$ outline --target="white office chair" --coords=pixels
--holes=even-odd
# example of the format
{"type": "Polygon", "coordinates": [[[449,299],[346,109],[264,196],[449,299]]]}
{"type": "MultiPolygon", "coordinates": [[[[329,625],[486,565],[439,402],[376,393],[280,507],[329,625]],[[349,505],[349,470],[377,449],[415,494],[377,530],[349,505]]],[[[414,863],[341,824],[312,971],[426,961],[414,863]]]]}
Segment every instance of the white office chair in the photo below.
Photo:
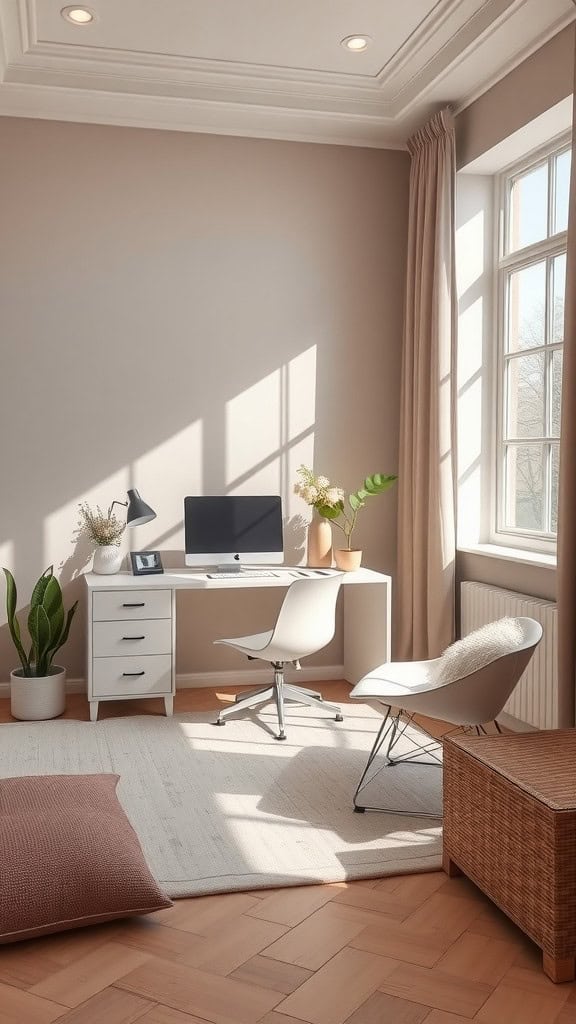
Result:
{"type": "Polygon", "coordinates": [[[364,805],[359,799],[360,793],[383,769],[400,763],[425,764],[442,768],[441,750],[442,738],[452,732],[475,727],[478,732],[484,732],[485,723],[494,722],[497,732],[501,732],[497,719],[528,664],[542,636],[542,626],[535,620],[526,617],[490,623],[448,648],[440,658],[422,662],[385,663],[368,674],[351,691],[350,697],[366,702],[376,701],[386,707],[383,721],[354,795],[354,811],[371,810],[438,818],[439,814],[364,805]],[[427,735],[427,742],[420,745],[414,744],[412,750],[392,756],[395,748],[416,714],[442,720],[451,726],[439,740],[427,735]],[[511,621],[515,624],[507,651],[496,654],[490,644],[490,630],[511,621]],[[368,778],[368,774],[376,756],[382,752],[385,762],[368,778]],[[462,670],[456,677],[459,664],[462,670]]]}
{"type": "Polygon", "coordinates": [[[220,712],[216,724],[225,726],[225,719],[230,715],[265,704],[274,699],[276,703],[279,727],[278,740],[285,740],[284,717],[284,702],[289,701],[323,708],[334,713],[337,722],[344,721],[339,707],[323,701],[321,693],[284,683],[284,665],[288,662],[300,669],[300,659],[313,654],[328,644],[334,635],[336,602],[343,575],[335,573],[328,576],[298,580],[290,585],[283,602],[274,629],[259,634],[230,639],[218,640],[214,643],[230,646],[251,659],[260,659],[271,663],[274,670],[273,684],[243,696],[239,695],[232,706],[220,712]]]}

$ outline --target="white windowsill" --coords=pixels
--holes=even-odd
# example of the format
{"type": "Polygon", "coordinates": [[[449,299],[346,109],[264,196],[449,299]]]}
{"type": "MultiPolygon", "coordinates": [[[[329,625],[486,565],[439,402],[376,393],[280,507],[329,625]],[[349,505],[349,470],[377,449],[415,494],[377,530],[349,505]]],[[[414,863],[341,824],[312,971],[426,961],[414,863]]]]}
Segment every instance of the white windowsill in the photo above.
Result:
{"type": "Polygon", "coordinates": [[[501,545],[483,543],[474,545],[458,545],[457,550],[461,552],[490,557],[512,562],[551,569],[555,569],[557,564],[556,554],[549,554],[501,545]]]}

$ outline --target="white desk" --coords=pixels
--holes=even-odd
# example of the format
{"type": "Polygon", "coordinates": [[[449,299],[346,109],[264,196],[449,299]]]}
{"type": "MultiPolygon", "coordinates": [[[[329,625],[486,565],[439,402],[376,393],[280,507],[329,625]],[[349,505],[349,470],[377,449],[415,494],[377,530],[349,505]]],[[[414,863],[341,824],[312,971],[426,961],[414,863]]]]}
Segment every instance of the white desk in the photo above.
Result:
{"type": "MultiPolygon", "coordinates": [[[[99,701],[160,696],[164,699],[166,714],[171,716],[176,685],[175,647],[176,633],[176,594],[178,590],[250,589],[288,586],[304,573],[314,575],[314,570],[303,567],[266,567],[277,576],[210,579],[205,572],[183,569],[171,570],[159,575],[137,576],[127,573],[104,575],[90,573],[85,576],[88,593],[87,631],[87,685],[91,721],[97,721],[99,701]]],[[[344,630],[344,675],[352,685],[369,671],[390,658],[391,600],[391,578],[368,568],[343,574],[344,630]]]]}

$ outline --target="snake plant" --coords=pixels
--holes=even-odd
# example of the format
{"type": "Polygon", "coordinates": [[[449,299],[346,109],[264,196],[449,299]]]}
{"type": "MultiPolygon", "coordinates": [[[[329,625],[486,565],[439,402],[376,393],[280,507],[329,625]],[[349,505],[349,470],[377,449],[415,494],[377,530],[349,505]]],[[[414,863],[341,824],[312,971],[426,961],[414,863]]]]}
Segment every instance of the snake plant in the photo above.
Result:
{"type": "Polygon", "coordinates": [[[8,626],[22,666],[22,674],[26,677],[47,677],[50,673],[55,655],[67,640],[78,602],[76,601],[66,614],[64,610],[62,591],[59,583],[53,573],[53,566],[50,566],[40,577],[33,589],[27,623],[31,644],[28,655],[24,649],[19,621],[16,614],[17,602],[17,589],[13,575],[7,568],[3,569],[6,579],[6,602],[8,626]]]}

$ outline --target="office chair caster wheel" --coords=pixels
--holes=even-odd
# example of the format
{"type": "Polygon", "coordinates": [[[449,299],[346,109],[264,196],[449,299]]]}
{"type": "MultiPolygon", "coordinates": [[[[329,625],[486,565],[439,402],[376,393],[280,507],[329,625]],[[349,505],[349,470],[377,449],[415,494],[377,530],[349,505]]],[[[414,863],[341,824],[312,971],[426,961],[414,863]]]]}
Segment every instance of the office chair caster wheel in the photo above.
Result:
{"type": "Polygon", "coordinates": [[[274,738],[279,741],[282,741],[287,739],[287,737],[285,733],[280,733],[282,734],[275,735],[275,737],[274,738]]]}
{"type": "Polygon", "coordinates": [[[216,721],[214,724],[214,725],[219,726],[225,726],[226,724],[227,723],[223,720],[216,720],[216,721]]]}
{"type": "Polygon", "coordinates": [[[338,722],[343,722],[344,720],[343,715],[341,714],[337,714],[335,717],[335,721],[338,722]]]}
{"type": "Polygon", "coordinates": [[[365,813],[365,808],[360,806],[354,805],[354,812],[357,813],[365,813]]]}

